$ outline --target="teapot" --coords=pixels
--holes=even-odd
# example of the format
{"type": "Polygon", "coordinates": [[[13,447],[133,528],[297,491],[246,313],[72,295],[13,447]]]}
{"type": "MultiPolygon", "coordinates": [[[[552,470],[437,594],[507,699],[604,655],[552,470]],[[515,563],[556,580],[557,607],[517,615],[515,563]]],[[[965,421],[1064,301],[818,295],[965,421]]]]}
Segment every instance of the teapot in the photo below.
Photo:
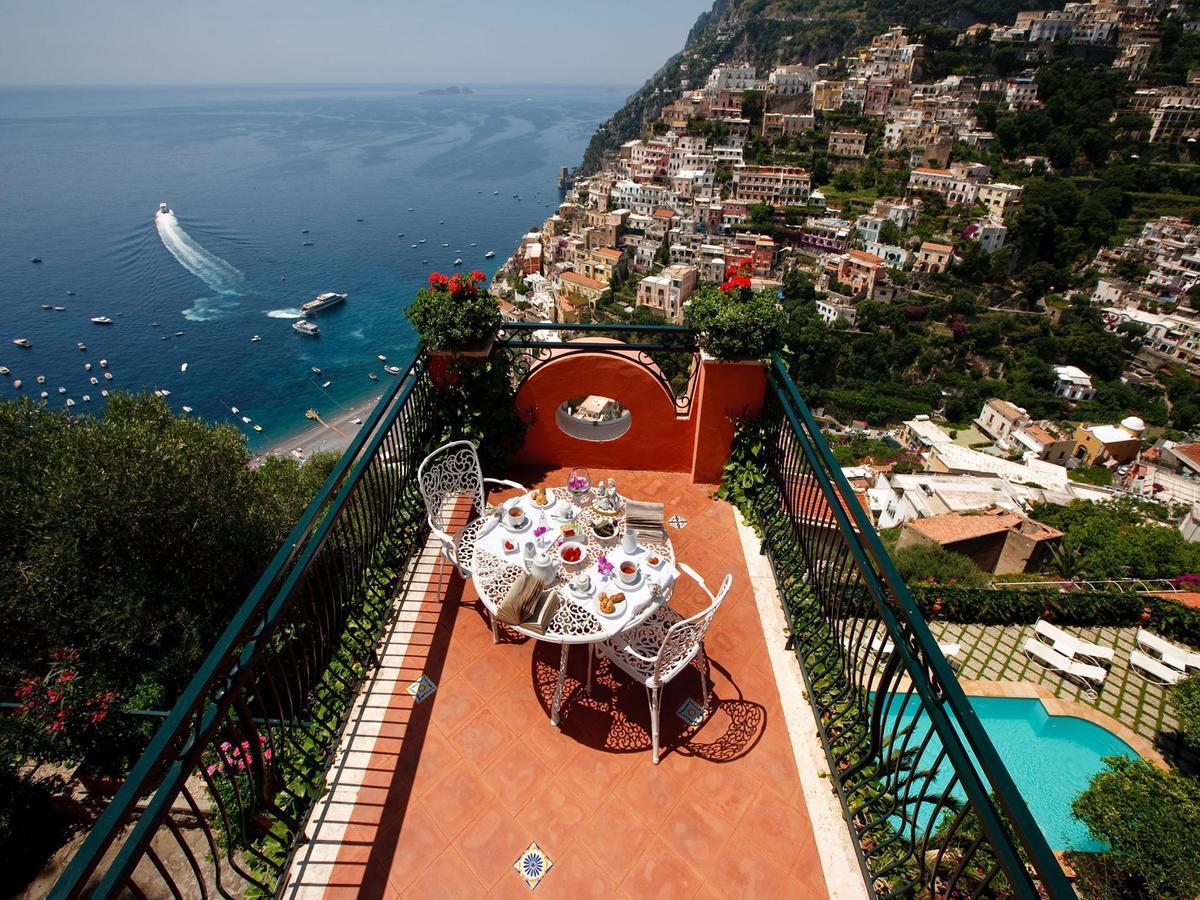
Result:
{"type": "Polygon", "coordinates": [[[554,582],[558,576],[552,560],[545,550],[538,550],[533,557],[530,566],[531,573],[541,579],[548,584],[554,582]]]}

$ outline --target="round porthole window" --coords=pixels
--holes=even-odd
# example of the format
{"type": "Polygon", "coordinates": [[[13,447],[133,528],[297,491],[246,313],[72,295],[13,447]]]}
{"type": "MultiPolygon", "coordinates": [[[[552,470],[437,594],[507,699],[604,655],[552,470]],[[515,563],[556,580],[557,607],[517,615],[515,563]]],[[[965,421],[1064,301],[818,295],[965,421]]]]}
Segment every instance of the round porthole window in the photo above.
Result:
{"type": "Polygon", "coordinates": [[[631,413],[617,401],[600,395],[588,395],[570,399],[560,404],[556,411],[556,422],[560,430],[569,435],[582,440],[602,442],[614,440],[625,434],[631,426],[631,413]]]}

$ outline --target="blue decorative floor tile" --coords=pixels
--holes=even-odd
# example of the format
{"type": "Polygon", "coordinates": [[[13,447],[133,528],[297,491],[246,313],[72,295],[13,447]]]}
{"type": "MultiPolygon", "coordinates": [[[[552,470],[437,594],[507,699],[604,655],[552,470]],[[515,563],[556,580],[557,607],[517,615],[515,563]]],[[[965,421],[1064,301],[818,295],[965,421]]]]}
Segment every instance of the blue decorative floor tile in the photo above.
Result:
{"type": "Polygon", "coordinates": [[[673,527],[677,529],[682,529],[688,524],[688,520],[682,516],[677,514],[672,516],[668,519],[668,523],[673,527]]]}
{"type": "Polygon", "coordinates": [[[547,857],[536,841],[524,850],[512,866],[522,881],[531,891],[535,889],[553,866],[553,862],[547,857]]]}
{"type": "Polygon", "coordinates": [[[676,715],[689,725],[694,726],[698,725],[704,720],[705,712],[703,705],[689,697],[679,708],[676,712],[676,715]]]}
{"type": "Polygon", "coordinates": [[[405,690],[419,703],[428,698],[436,689],[436,685],[428,676],[423,674],[420,679],[411,683],[405,690]]]}

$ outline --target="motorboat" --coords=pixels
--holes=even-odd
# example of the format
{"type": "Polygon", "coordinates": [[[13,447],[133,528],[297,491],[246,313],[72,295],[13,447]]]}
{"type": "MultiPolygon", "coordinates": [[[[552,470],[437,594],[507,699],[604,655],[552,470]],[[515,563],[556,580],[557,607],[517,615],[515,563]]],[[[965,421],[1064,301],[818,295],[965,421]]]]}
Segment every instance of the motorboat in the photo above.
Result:
{"type": "Polygon", "coordinates": [[[12,384],[14,389],[20,389],[23,383],[21,379],[15,379],[12,384]]]}
{"type": "Polygon", "coordinates": [[[456,258],[453,263],[454,266],[460,266],[463,264],[463,260],[460,258],[456,258]]]}
{"type": "Polygon", "coordinates": [[[315,366],[311,368],[312,372],[317,375],[321,375],[322,374],[322,370],[318,367],[315,366]]]}
{"type": "Polygon", "coordinates": [[[315,242],[311,241],[303,241],[301,246],[313,246],[315,242]]]}
{"type": "Polygon", "coordinates": [[[93,323],[99,325],[109,325],[113,324],[113,320],[106,316],[94,316],[89,320],[93,323]]]}
{"type": "Polygon", "coordinates": [[[99,359],[99,364],[102,368],[106,368],[108,363],[107,359],[101,359],[100,361],[99,359]]]}
{"type": "Polygon", "coordinates": [[[387,357],[381,354],[376,357],[382,362],[386,362],[387,361],[387,357]]]}
{"type": "Polygon", "coordinates": [[[185,405],[181,407],[183,412],[187,413],[191,413],[192,411],[192,407],[185,405]]]}
{"type": "Polygon", "coordinates": [[[89,382],[93,385],[99,385],[99,379],[94,376],[89,377],[89,382]]]}
{"type": "Polygon", "coordinates": [[[356,425],[362,425],[362,419],[358,417],[354,417],[351,422],[356,425]]]}
{"type": "Polygon", "coordinates": [[[159,215],[166,215],[172,212],[168,206],[165,201],[161,202],[157,211],[159,215]]]}
{"type": "Polygon", "coordinates": [[[323,382],[321,386],[323,389],[327,388],[332,384],[332,380],[328,380],[324,382],[323,382]]]}
{"type": "Polygon", "coordinates": [[[262,340],[261,336],[257,335],[253,335],[250,340],[252,342],[261,342],[262,340]]]}
{"type": "Polygon", "coordinates": [[[66,311],[66,308],[62,306],[54,306],[53,309],[55,311],[66,311]]]}
{"type": "Polygon", "coordinates": [[[319,336],[320,332],[317,325],[301,318],[292,324],[292,329],[301,334],[309,336],[319,336]]]}
{"type": "Polygon", "coordinates": [[[93,367],[91,363],[89,362],[85,362],[84,367],[85,371],[91,371],[93,367]]]}
{"type": "Polygon", "coordinates": [[[484,254],[484,258],[490,259],[495,257],[496,255],[495,251],[489,250],[484,254]]]}
{"type": "Polygon", "coordinates": [[[67,296],[75,296],[75,292],[71,290],[67,290],[66,293],[67,296]]]}
{"type": "Polygon", "coordinates": [[[248,417],[244,416],[242,416],[242,422],[246,424],[250,424],[252,420],[248,417]]]}
{"type": "Polygon", "coordinates": [[[300,306],[300,312],[302,317],[312,315],[344,302],[348,298],[346,294],[327,291],[319,294],[313,299],[305,303],[300,306]]]}
{"type": "Polygon", "coordinates": [[[253,429],[257,432],[261,432],[263,430],[261,425],[257,424],[253,424],[255,425],[252,425],[253,429]]]}
{"type": "Polygon", "coordinates": [[[45,310],[50,310],[52,309],[51,305],[47,304],[41,304],[41,308],[45,310]]]}
{"type": "Polygon", "coordinates": [[[87,348],[85,344],[81,342],[77,342],[77,348],[82,351],[86,351],[87,348]]]}
{"type": "Polygon", "coordinates": [[[231,406],[230,408],[232,413],[237,414],[241,411],[235,406],[231,406]]]}
{"type": "Polygon", "coordinates": [[[186,372],[188,368],[188,363],[186,362],[182,362],[180,368],[180,372],[186,372]]]}
{"type": "Polygon", "coordinates": [[[31,343],[28,339],[24,338],[17,338],[12,340],[13,344],[24,349],[28,349],[32,347],[31,343]]]}
{"type": "Polygon", "coordinates": [[[372,372],[369,375],[370,380],[375,381],[379,378],[376,373],[372,372]]]}
{"type": "Polygon", "coordinates": [[[40,264],[43,262],[42,258],[35,256],[33,256],[31,262],[34,264],[40,264]]]}
{"type": "Polygon", "coordinates": [[[399,367],[392,365],[385,365],[384,370],[390,374],[395,375],[399,375],[401,371],[399,367]]]}
{"type": "Polygon", "coordinates": [[[35,377],[38,384],[44,384],[46,379],[44,375],[40,374],[35,377]]]}
{"type": "Polygon", "coordinates": [[[8,376],[10,373],[10,369],[5,366],[0,366],[0,376],[8,376]]]}
{"type": "Polygon", "coordinates": [[[106,371],[103,376],[105,380],[112,380],[113,376],[111,372],[106,371]]]}

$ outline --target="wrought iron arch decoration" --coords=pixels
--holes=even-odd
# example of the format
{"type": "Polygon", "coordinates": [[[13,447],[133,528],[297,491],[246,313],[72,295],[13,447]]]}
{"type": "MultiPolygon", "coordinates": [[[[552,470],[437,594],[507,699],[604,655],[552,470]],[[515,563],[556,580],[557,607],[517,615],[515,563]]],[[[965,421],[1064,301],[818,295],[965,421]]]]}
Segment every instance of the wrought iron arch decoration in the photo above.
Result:
{"type": "Polygon", "coordinates": [[[604,354],[619,357],[641,367],[653,376],[673,405],[677,418],[688,418],[697,388],[700,366],[699,348],[692,330],[677,326],[638,326],[559,324],[553,329],[560,332],[581,332],[582,336],[571,340],[544,341],[534,338],[533,332],[546,329],[544,325],[534,326],[528,323],[505,323],[497,333],[496,351],[511,351],[514,391],[518,392],[528,379],[545,364],[582,354],[604,354]],[[690,360],[686,377],[673,384],[655,357],[662,354],[687,354],[690,360]],[[662,343],[646,342],[645,335],[658,333],[670,338],[669,342],[662,343]],[[619,336],[632,334],[638,338],[637,342],[621,341],[619,336]]]}

